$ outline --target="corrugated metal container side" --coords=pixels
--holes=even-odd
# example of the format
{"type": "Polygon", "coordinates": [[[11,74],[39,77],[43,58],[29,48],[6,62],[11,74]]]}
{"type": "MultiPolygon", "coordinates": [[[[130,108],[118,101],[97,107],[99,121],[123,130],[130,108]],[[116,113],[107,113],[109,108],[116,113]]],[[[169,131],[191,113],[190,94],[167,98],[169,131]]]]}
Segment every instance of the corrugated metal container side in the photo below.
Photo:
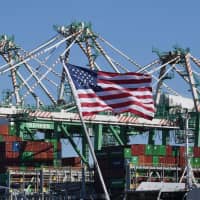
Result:
{"type": "Polygon", "coordinates": [[[0,124],[0,134],[3,135],[9,135],[9,125],[7,124],[0,124]]]}
{"type": "Polygon", "coordinates": [[[159,164],[159,156],[153,156],[152,159],[152,165],[154,166],[158,166],[159,164]]]}
{"type": "Polygon", "coordinates": [[[150,166],[152,165],[152,156],[146,156],[144,155],[142,156],[143,155],[139,156],[139,165],[150,166]]]}
{"type": "Polygon", "coordinates": [[[24,162],[29,161],[33,161],[34,160],[33,156],[33,152],[22,152],[20,156],[20,160],[24,162]]]}
{"type": "Polygon", "coordinates": [[[173,166],[178,166],[179,163],[178,163],[176,158],[172,156],[164,156],[166,157],[162,156],[159,158],[159,162],[161,165],[169,167],[169,166],[173,167],[171,166],[175,167],[173,166]]]}
{"type": "Polygon", "coordinates": [[[162,165],[166,165],[166,157],[160,156],[159,159],[159,164],[162,165]]]}
{"type": "Polygon", "coordinates": [[[145,155],[153,155],[153,145],[146,145],[145,150],[145,155]]]}
{"type": "Polygon", "coordinates": [[[103,169],[108,169],[109,167],[109,159],[107,158],[101,158],[97,157],[98,163],[100,168],[103,169]]]}
{"type": "Polygon", "coordinates": [[[132,155],[131,148],[124,148],[124,158],[128,158],[127,159],[131,158],[132,155]]]}
{"type": "Polygon", "coordinates": [[[28,151],[37,152],[41,151],[46,152],[44,151],[53,152],[53,145],[51,143],[40,141],[25,141],[23,142],[22,143],[22,147],[21,147],[23,151],[28,151]]]}
{"type": "Polygon", "coordinates": [[[137,166],[139,163],[139,161],[138,156],[132,156],[130,160],[130,163],[137,166]]]}
{"type": "Polygon", "coordinates": [[[196,147],[196,145],[193,150],[194,157],[200,157],[200,147],[196,147]]]}
{"type": "Polygon", "coordinates": [[[125,169],[123,168],[121,169],[109,169],[108,173],[108,177],[111,178],[125,178],[125,169]]]}
{"type": "Polygon", "coordinates": [[[62,158],[61,162],[62,160],[62,165],[65,166],[74,166],[81,165],[81,158],[79,157],[65,157],[67,158],[62,158]]]}
{"type": "Polygon", "coordinates": [[[127,146],[110,146],[105,148],[108,153],[108,154],[110,158],[114,158],[117,157],[115,158],[119,157],[124,158],[124,150],[125,148],[129,148],[130,150],[130,145],[125,145],[127,146]]]}
{"type": "MultiPolygon", "coordinates": [[[[180,152],[180,157],[184,157],[186,152],[185,149],[186,149],[185,146],[180,146],[179,150],[180,152]]],[[[193,155],[193,147],[189,146],[189,151],[190,155],[193,155]]]]}
{"type": "Polygon", "coordinates": [[[195,157],[191,159],[191,163],[192,167],[196,168],[200,167],[200,158],[198,157],[199,158],[195,157]]]}
{"type": "Polygon", "coordinates": [[[169,145],[168,145],[166,145],[166,156],[174,156],[172,155],[173,147],[169,145]]]}
{"type": "Polygon", "coordinates": [[[170,166],[174,166],[178,164],[176,161],[176,158],[172,156],[166,156],[165,159],[166,159],[166,163],[165,164],[170,166]]]}
{"type": "Polygon", "coordinates": [[[125,167],[125,160],[122,158],[113,158],[109,159],[109,168],[113,169],[120,168],[121,168],[121,169],[125,167]]]}
{"type": "Polygon", "coordinates": [[[181,167],[185,167],[186,163],[185,158],[183,157],[179,157],[179,166],[181,167]]]}
{"type": "Polygon", "coordinates": [[[9,142],[22,141],[22,139],[21,138],[17,136],[3,135],[2,136],[3,141],[9,142]]]}
{"type": "Polygon", "coordinates": [[[146,145],[144,144],[135,144],[131,145],[131,147],[132,155],[135,156],[144,155],[145,153],[146,145]]]}
{"type": "Polygon", "coordinates": [[[123,189],[125,186],[125,179],[124,178],[121,178],[117,179],[110,179],[109,185],[111,189],[123,189]]]}
{"type": "Polygon", "coordinates": [[[34,152],[33,155],[34,160],[39,161],[53,160],[54,158],[53,152],[50,153],[46,152],[34,152]]]}
{"type": "Polygon", "coordinates": [[[154,145],[153,148],[153,155],[158,156],[165,156],[166,154],[166,146],[162,145],[154,145]]]}
{"type": "MultiPolygon", "coordinates": [[[[96,176],[98,175],[94,176],[94,188],[97,193],[103,193],[104,192],[102,186],[102,184],[98,176],[96,176]]],[[[109,179],[105,179],[104,182],[107,188],[108,188],[109,184],[109,179]]]]}
{"type": "Polygon", "coordinates": [[[96,150],[95,153],[97,158],[102,158],[103,160],[103,158],[107,159],[108,157],[108,153],[105,149],[103,150],[96,150]]]}
{"type": "Polygon", "coordinates": [[[177,157],[180,155],[180,151],[178,146],[172,146],[172,156],[177,157]]]}

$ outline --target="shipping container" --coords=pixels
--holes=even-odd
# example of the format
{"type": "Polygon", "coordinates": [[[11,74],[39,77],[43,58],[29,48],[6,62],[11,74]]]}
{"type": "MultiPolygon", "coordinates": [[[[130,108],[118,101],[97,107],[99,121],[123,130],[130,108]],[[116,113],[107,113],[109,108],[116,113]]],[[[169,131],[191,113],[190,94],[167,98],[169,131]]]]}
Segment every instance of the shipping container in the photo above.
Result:
{"type": "MultiPolygon", "coordinates": [[[[179,150],[180,152],[180,157],[184,157],[186,153],[186,149],[185,146],[180,146],[179,150]]],[[[193,156],[193,147],[191,146],[189,146],[189,152],[190,156],[193,156]]]]}
{"type": "Polygon", "coordinates": [[[153,156],[152,159],[152,166],[159,166],[159,156],[153,156]]]}
{"type": "Polygon", "coordinates": [[[200,166],[200,158],[199,157],[195,157],[190,160],[192,167],[197,168],[199,168],[200,166]]]}
{"type": "Polygon", "coordinates": [[[153,148],[153,155],[156,156],[165,156],[166,154],[166,146],[162,145],[154,145],[153,148]]]}
{"type": "Polygon", "coordinates": [[[109,168],[114,169],[118,168],[119,169],[120,168],[122,168],[120,169],[125,168],[125,162],[124,158],[117,158],[113,157],[115,158],[110,158],[109,161],[109,168]]]}
{"type": "Polygon", "coordinates": [[[109,185],[111,189],[123,189],[125,186],[125,179],[124,178],[120,178],[118,179],[110,179],[110,181],[109,185]]]}
{"type": "Polygon", "coordinates": [[[79,157],[65,157],[67,158],[62,158],[61,162],[62,160],[62,166],[69,166],[80,167],[81,165],[81,158],[79,157]]]}
{"type": "Polygon", "coordinates": [[[150,144],[146,145],[145,150],[145,155],[153,155],[153,151],[154,151],[153,149],[153,145],[148,145],[150,144]]]}
{"type": "Polygon", "coordinates": [[[166,145],[166,156],[173,156],[172,154],[173,150],[173,147],[170,145],[166,145]]]}
{"type": "Polygon", "coordinates": [[[151,166],[152,164],[152,156],[141,155],[140,157],[139,155],[139,165],[147,166],[151,166]]]}
{"type": "Polygon", "coordinates": [[[9,125],[7,124],[0,124],[0,135],[9,135],[9,125]]]}
{"type": "Polygon", "coordinates": [[[128,159],[131,158],[132,154],[131,152],[131,148],[124,148],[124,158],[128,159]]]}
{"type": "Polygon", "coordinates": [[[196,145],[193,150],[193,153],[194,157],[200,157],[200,147],[196,147],[196,145]]]}
{"type": "Polygon", "coordinates": [[[132,156],[130,160],[130,163],[137,166],[139,163],[139,161],[138,156],[132,156]]]}
{"type": "Polygon", "coordinates": [[[143,154],[145,154],[145,150],[146,146],[145,144],[135,144],[131,145],[131,151],[133,156],[145,155],[143,154]]]}

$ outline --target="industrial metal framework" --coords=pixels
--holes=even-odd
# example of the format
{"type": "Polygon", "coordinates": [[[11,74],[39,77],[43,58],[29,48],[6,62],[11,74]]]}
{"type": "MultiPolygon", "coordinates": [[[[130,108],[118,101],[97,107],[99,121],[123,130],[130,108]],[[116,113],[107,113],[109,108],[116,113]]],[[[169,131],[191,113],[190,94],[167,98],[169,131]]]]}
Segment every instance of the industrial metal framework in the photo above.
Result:
{"type": "Polygon", "coordinates": [[[107,112],[90,117],[85,117],[84,119],[91,137],[94,137],[94,146],[95,150],[100,150],[103,145],[107,145],[111,142],[121,145],[126,145],[129,141],[129,136],[145,132],[149,133],[148,143],[154,143],[153,136],[157,130],[162,132],[162,144],[166,144],[170,135],[170,131],[175,131],[178,135],[180,140],[182,130],[185,129],[182,116],[186,111],[189,115],[188,129],[193,136],[195,145],[200,147],[200,122],[199,118],[200,104],[199,72],[200,60],[192,56],[189,49],[183,49],[179,47],[174,47],[172,51],[166,52],[162,52],[156,49],[152,50],[157,54],[158,58],[146,65],[141,65],[114,46],[101,36],[92,30],[91,24],[82,22],[75,22],[67,26],[54,26],[57,34],[37,47],[30,51],[28,51],[17,45],[12,37],[5,35],[0,35],[0,54],[2,59],[0,61],[0,81],[6,81],[6,85],[2,84],[0,89],[2,93],[2,98],[0,106],[0,116],[8,119],[11,127],[12,134],[20,136],[25,140],[36,140],[36,135],[38,131],[44,133],[44,138],[49,139],[53,139],[67,138],[84,163],[89,164],[89,155],[88,147],[81,123],[69,85],[65,71],[61,61],[62,57],[66,62],[81,66],[86,66],[92,69],[119,72],[129,72],[131,71],[151,74],[153,80],[152,84],[156,109],[156,116],[152,121],[146,120],[129,113],[117,115],[107,112]],[[80,149],[73,138],[78,136],[82,138],[82,149],[80,149]],[[178,90],[177,83],[181,83],[182,87],[178,90]],[[188,88],[189,92],[183,89],[188,88]]]}

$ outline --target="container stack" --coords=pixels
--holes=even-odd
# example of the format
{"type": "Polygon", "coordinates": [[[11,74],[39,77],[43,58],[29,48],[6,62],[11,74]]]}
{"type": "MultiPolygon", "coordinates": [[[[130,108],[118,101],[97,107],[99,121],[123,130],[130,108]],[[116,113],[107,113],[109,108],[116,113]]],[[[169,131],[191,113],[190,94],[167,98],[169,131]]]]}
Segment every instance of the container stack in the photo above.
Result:
{"type": "Polygon", "coordinates": [[[132,156],[130,160],[130,163],[134,164],[132,165],[149,166],[172,166],[176,166],[177,164],[177,162],[176,155],[173,156],[173,150],[172,146],[166,145],[168,146],[160,145],[153,145],[137,144],[133,144],[135,145],[131,145],[131,148],[132,156]]]}
{"type": "MultiPolygon", "coordinates": [[[[133,144],[129,146],[118,146],[106,147],[101,150],[97,151],[96,152],[97,159],[104,179],[106,185],[109,191],[113,192],[117,191],[121,191],[125,189],[126,165],[130,163],[132,166],[157,167],[167,167],[165,168],[177,167],[184,168],[186,164],[185,159],[185,147],[183,146],[158,145],[138,144],[133,144]]],[[[189,154],[194,156],[191,159],[191,165],[196,168],[200,168],[200,147],[189,147],[189,154]]],[[[95,173],[95,187],[97,192],[102,192],[102,187],[98,175],[97,170],[95,173]]]]}
{"type": "Polygon", "coordinates": [[[14,141],[9,140],[9,141],[0,142],[0,163],[1,169],[6,169],[7,167],[14,166],[30,166],[34,167],[45,166],[52,166],[53,164],[53,156],[54,152],[53,151],[53,147],[51,143],[44,142],[38,141],[20,141],[12,140],[14,141]]]}
{"type": "MultiPolygon", "coordinates": [[[[119,146],[117,146],[112,147],[104,148],[101,150],[96,152],[97,159],[104,179],[106,185],[109,191],[113,194],[120,193],[124,190],[125,182],[125,170],[126,172],[125,165],[125,161],[131,157],[131,151],[130,147],[119,146]]],[[[95,188],[97,192],[102,192],[102,188],[101,183],[99,179],[97,171],[95,173],[95,188]]]]}
{"type": "Polygon", "coordinates": [[[49,141],[23,141],[20,137],[13,135],[14,131],[16,135],[16,130],[11,130],[14,128],[8,123],[10,122],[4,122],[4,124],[0,124],[0,173],[4,173],[7,169],[8,168],[14,168],[19,169],[23,168],[24,169],[33,167],[50,166],[55,166],[55,162],[53,161],[56,159],[61,159],[61,142],[53,140],[49,141]]]}
{"type": "Polygon", "coordinates": [[[67,158],[62,158],[61,163],[62,161],[62,166],[65,167],[65,166],[70,167],[81,168],[81,158],[79,157],[65,157],[67,158]]]}

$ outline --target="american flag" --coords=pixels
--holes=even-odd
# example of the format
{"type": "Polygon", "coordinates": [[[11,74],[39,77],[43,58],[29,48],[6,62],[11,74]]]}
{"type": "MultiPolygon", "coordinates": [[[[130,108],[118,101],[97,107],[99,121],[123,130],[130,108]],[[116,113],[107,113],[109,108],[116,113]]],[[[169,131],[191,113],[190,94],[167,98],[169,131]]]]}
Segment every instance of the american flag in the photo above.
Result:
{"type": "Polygon", "coordinates": [[[147,74],[136,73],[132,72],[124,73],[115,73],[100,71],[93,70],[86,68],[75,66],[67,63],[67,67],[77,92],[79,102],[81,111],[83,116],[94,115],[98,113],[106,110],[110,110],[115,114],[126,112],[130,112],[143,118],[151,120],[154,116],[155,111],[152,93],[151,82],[151,76],[147,74]]]}

